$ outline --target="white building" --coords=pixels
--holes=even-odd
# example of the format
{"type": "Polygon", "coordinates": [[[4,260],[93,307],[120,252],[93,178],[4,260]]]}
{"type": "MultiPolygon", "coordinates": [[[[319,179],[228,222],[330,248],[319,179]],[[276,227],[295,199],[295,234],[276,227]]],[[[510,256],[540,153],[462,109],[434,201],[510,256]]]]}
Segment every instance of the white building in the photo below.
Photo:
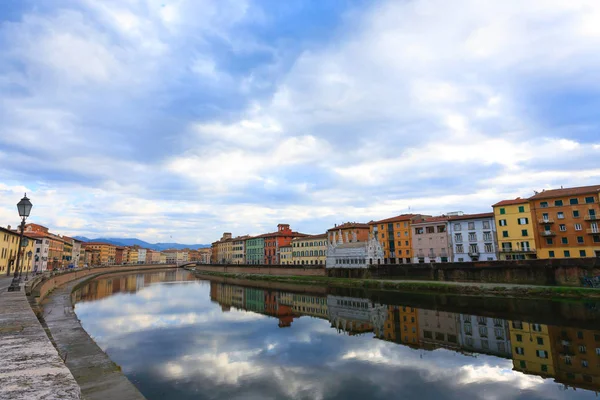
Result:
{"type": "Polygon", "coordinates": [[[337,234],[333,231],[333,240],[328,243],[326,263],[326,268],[367,268],[371,265],[383,264],[384,254],[382,246],[376,238],[372,235],[369,236],[369,240],[365,242],[358,242],[355,232],[350,239],[347,235],[345,239],[340,230],[337,234]]]}
{"type": "Polygon", "coordinates": [[[138,251],[138,263],[141,264],[142,264],[146,263],[147,249],[139,248],[138,251]]]}
{"type": "Polygon", "coordinates": [[[338,331],[342,331],[354,334],[360,334],[374,331],[378,334],[383,331],[384,326],[387,316],[387,306],[376,303],[374,303],[370,299],[327,295],[327,306],[329,318],[332,327],[336,328],[338,331]]]}
{"type": "Polygon", "coordinates": [[[494,217],[494,213],[470,214],[464,214],[460,213],[449,213],[449,228],[448,232],[452,247],[453,262],[493,261],[498,259],[498,251],[494,217]]]}
{"type": "Polygon", "coordinates": [[[44,237],[39,237],[35,239],[35,243],[33,261],[33,272],[43,272],[47,270],[47,265],[50,240],[44,237]]]}
{"type": "Polygon", "coordinates": [[[509,330],[509,324],[507,320],[481,316],[460,314],[461,334],[461,341],[464,349],[481,353],[491,354],[507,358],[512,358],[512,353],[509,330]]]}

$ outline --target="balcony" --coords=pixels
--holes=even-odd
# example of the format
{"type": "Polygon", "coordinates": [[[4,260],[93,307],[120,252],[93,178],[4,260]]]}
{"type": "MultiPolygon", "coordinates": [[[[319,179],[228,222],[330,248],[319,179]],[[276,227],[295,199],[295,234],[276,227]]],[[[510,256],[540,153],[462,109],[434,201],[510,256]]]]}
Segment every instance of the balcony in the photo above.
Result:
{"type": "Polygon", "coordinates": [[[458,239],[460,238],[455,238],[454,241],[456,243],[463,243],[463,239],[462,238],[458,239]]]}
{"type": "Polygon", "coordinates": [[[590,228],[585,231],[589,234],[597,235],[600,234],[600,228],[590,228]]]}
{"type": "Polygon", "coordinates": [[[555,232],[551,230],[549,230],[541,232],[541,236],[548,237],[552,236],[556,236],[556,234],[555,232]]]}
{"type": "Polygon", "coordinates": [[[538,220],[539,224],[553,224],[555,222],[554,219],[548,218],[543,218],[538,220]]]}
{"type": "Polygon", "coordinates": [[[428,253],[428,255],[427,255],[430,259],[435,258],[438,256],[434,253],[428,253]]]}
{"type": "Polygon", "coordinates": [[[596,215],[591,215],[589,214],[584,217],[584,219],[587,221],[598,221],[600,220],[600,216],[596,215]]]}
{"type": "Polygon", "coordinates": [[[514,248],[516,249],[508,248],[501,248],[499,251],[502,253],[536,253],[536,249],[530,248],[514,248]]]}
{"type": "Polygon", "coordinates": [[[473,258],[478,258],[480,256],[480,252],[478,251],[469,251],[468,255],[473,258]]]}
{"type": "Polygon", "coordinates": [[[469,238],[469,242],[477,242],[477,237],[475,236],[470,236],[469,238]]]}

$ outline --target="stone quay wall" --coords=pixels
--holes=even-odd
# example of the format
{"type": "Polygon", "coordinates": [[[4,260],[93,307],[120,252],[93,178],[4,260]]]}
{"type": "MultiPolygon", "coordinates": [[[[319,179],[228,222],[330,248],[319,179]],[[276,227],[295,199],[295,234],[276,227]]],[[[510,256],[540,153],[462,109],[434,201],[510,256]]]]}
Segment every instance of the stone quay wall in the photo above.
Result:
{"type": "Polygon", "coordinates": [[[323,267],[291,266],[250,265],[231,265],[219,265],[197,264],[195,267],[197,271],[218,272],[225,273],[248,274],[276,275],[281,276],[327,276],[325,269],[323,267]]]}
{"type": "Polygon", "coordinates": [[[291,266],[247,265],[212,265],[198,264],[195,268],[199,271],[246,274],[256,274],[290,276],[323,276],[343,278],[362,278],[437,281],[541,285],[546,286],[563,286],[578,287],[583,286],[580,278],[600,276],[600,258],[586,258],[582,259],[527,260],[519,261],[495,261],[443,263],[373,265],[368,268],[336,268],[326,269],[322,267],[291,266]]]}
{"type": "Polygon", "coordinates": [[[394,264],[372,266],[368,269],[333,269],[327,271],[329,277],[368,277],[378,279],[392,279],[438,281],[473,282],[540,285],[547,286],[565,286],[578,287],[583,286],[580,278],[600,276],[600,258],[580,259],[531,260],[523,261],[496,261],[465,263],[394,264]]]}
{"type": "Polygon", "coordinates": [[[119,272],[133,272],[141,270],[148,270],[172,268],[177,268],[177,265],[167,264],[149,264],[145,265],[142,264],[138,265],[125,265],[97,267],[69,270],[48,275],[39,276],[33,279],[27,284],[26,289],[27,294],[35,298],[38,304],[45,299],[46,296],[56,288],[78,279],[89,277],[100,274],[119,272]]]}

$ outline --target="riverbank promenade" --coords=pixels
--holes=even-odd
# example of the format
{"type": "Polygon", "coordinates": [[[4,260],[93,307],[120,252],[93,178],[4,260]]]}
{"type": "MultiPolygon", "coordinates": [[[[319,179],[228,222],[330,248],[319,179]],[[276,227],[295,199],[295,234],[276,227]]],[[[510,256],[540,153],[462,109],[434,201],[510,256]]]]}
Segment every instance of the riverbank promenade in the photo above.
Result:
{"type": "Polygon", "coordinates": [[[60,357],[28,303],[24,290],[16,292],[7,292],[12,277],[1,277],[0,282],[0,399],[81,399],[80,389],[73,376],[60,357]]]}

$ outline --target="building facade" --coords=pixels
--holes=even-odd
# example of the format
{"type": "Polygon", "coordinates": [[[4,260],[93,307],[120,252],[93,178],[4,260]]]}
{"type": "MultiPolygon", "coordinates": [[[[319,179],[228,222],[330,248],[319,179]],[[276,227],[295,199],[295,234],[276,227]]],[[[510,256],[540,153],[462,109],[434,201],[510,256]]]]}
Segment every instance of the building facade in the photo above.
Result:
{"type": "Polygon", "coordinates": [[[498,259],[494,215],[493,213],[471,214],[466,214],[458,213],[458,215],[449,215],[449,237],[452,243],[453,262],[493,261],[498,259]]]}
{"type": "Polygon", "coordinates": [[[293,238],[305,236],[304,234],[292,231],[289,224],[278,224],[276,232],[269,233],[261,235],[264,239],[264,263],[267,265],[280,265],[280,257],[279,248],[290,245],[293,238]]]}
{"type": "Polygon", "coordinates": [[[291,241],[292,251],[292,260],[294,265],[319,265],[324,266],[327,258],[327,234],[322,234],[320,235],[316,235],[297,237],[291,241]]]}
{"type": "Polygon", "coordinates": [[[246,235],[247,236],[238,237],[234,238],[232,244],[232,260],[233,264],[246,264],[246,254],[245,245],[246,239],[250,236],[246,235]]]}
{"type": "Polygon", "coordinates": [[[371,265],[379,265],[383,263],[384,254],[382,246],[377,239],[373,236],[366,242],[358,242],[355,237],[350,238],[346,243],[346,237],[340,230],[337,235],[334,235],[334,242],[328,244],[326,262],[326,268],[367,268],[371,265]]]}
{"type": "Polygon", "coordinates": [[[293,249],[292,245],[288,246],[284,246],[280,248],[280,261],[281,265],[292,265],[294,264],[293,255],[293,249]]]}
{"type": "Polygon", "coordinates": [[[138,251],[138,263],[141,264],[145,264],[147,261],[147,249],[143,248],[139,248],[138,251]]]}
{"type": "Polygon", "coordinates": [[[435,310],[421,309],[417,309],[418,317],[419,340],[422,347],[432,349],[439,347],[454,349],[460,348],[461,344],[460,327],[460,319],[459,314],[448,312],[443,312],[435,310]]]}
{"type": "Polygon", "coordinates": [[[510,321],[510,337],[512,348],[513,368],[522,372],[539,375],[546,377],[555,376],[554,360],[552,353],[552,345],[547,325],[517,321],[510,321]]]}
{"type": "Polygon", "coordinates": [[[370,235],[370,231],[369,224],[363,223],[351,222],[347,222],[340,225],[336,225],[332,228],[328,229],[327,233],[328,237],[328,242],[332,243],[336,242],[339,238],[340,232],[346,243],[351,241],[349,240],[354,238],[356,242],[365,242],[369,240],[370,235]]]}
{"type": "Polygon", "coordinates": [[[448,221],[449,217],[444,216],[426,218],[421,222],[411,224],[412,233],[413,257],[413,263],[449,262],[452,258],[452,246],[448,236],[448,221]]]}
{"type": "Polygon", "coordinates": [[[512,358],[512,352],[510,338],[509,321],[503,319],[481,316],[465,314],[460,314],[461,336],[461,344],[465,350],[490,354],[510,359],[512,358]]]}
{"type": "Polygon", "coordinates": [[[398,216],[378,221],[369,222],[370,232],[380,243],[384,252],[384,264],[392,264],[411,263],[413,259],[412,230],[412,224],[422,222],[425,218],[432,217],[427,215],[413,214],[403,214],[398,216]]]}
{"type": "Polygon", "coordinates": [[[260,236],[252,237],[247,239],[245,244],[246,248],[246,260],[247,264],[264,264],[264,256],[265,252],[264,247],[264,237],[260,236]]]}
{"type": "Polygon", "coordinates": [[[542,191],[529,198],[532,215],[537,227],[535,231],[535,238],[537,245],[537,255],[539,259],[558,258],[571,258],[600,257],[600,185],[594,186],[580,187],[542,191]]]}
{"type": "Polygon", "coordinates": [[[493,205],[495,225],[497,234],[498,247],[500,260],[520,260],[533,259],[537,258],[536,251],[536,241],[535,237],[536,223],[533,218],[530,207],[529,200],[518,198],[513,200],[504,200],[493,205]]]}
{"type": "Polygon", "coordinates": [[[115,263],[116,255],[116,246],[108,243],[100,242],[88,242],[84,245],[87,249],[96,250],[100,250],[100,265],[110,265],[115,263]]]}

